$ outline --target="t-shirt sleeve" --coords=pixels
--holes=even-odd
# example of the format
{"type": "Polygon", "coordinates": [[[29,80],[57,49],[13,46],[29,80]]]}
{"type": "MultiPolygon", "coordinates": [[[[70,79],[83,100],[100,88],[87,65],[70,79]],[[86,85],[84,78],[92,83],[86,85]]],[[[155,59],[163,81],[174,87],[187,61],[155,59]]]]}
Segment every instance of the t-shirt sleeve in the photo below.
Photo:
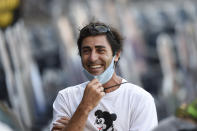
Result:
{"type": "Polygon", "coordinates": [[[69,107],[68,98],[67,100],[66,95],[65,93],[63,97],[63,94],[59,93],[58,94],[53,104],[53,117],[50,127],[50,131],[52,128],[54,123],[62,117],[64,116],[65,117],[71,118],[69,107]]]}
{"type": "Polygon", "coordinates": [[[149,96],[145,98],[145,97],[139,101],[138,102],[138,103],[132,116],[131,122],[131,126],[129,131],[152,131],[152,129],[156,127],[158,125],[157,114],[155,105],[153,97],[151,95],[149,96]]]}

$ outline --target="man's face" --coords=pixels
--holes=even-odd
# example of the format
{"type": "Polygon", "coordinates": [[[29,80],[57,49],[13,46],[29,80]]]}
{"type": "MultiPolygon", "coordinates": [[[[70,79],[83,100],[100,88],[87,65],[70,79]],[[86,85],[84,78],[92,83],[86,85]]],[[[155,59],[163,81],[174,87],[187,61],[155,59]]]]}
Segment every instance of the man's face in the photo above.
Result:
{"type": "Polygon", "coordinates": [[[100,35],[98,36],[90,36],[83,39],[81,49],[81,58],[83,67],[90,73],[93,75],[99,75],[105,71],[106,69],[110,64],[113,57],[112,52],[111,46],[110,45],[105,35],[100,35]]]}

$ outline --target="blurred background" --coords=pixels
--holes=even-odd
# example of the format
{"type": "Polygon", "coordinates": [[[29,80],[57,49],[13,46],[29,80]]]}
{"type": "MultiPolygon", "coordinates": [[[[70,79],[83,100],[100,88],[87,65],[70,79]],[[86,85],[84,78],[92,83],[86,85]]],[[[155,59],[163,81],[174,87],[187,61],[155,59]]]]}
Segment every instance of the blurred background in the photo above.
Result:
{"type": "Polygon", "coordinates": [[[197,0],[105,0],[4,0],[0,0],[0,130],[32,131],[30,130],[42,131],[49,130],[49,125],[52,118],[52,104],[59,90],[85,81],[87,79],[83,76],[81,63],[76,44],[77,37],[80,29],[91,20],[99,20],[117,28],[123,35],[125,39],[124,44],[124,49],[117,70],[119,74],[130,82],[139,85],[152,94],[155,99],[159,121],[173,114],[177,106],[184,102],[188,102],[196,98],[197,94],[197,0]]]}

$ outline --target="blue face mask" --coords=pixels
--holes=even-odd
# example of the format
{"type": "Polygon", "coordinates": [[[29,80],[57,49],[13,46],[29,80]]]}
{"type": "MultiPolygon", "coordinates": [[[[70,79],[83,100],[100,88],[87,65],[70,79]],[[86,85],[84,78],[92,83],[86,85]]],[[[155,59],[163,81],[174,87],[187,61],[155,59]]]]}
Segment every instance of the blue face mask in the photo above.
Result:
{"type": "Polygon", "coordinates": [[[112,77],[114,72],[114,62],[115,56],[114,56],[111,62],[111,63],[107,68],[102,74],[96,76],[91,74],[86,70],[84,69],[83,71],[85,75],[88,79],[88,80],[92,81],[91,80],[95,78],[99,80],[100,83],[104,84],[108,82],[112,77]]]}

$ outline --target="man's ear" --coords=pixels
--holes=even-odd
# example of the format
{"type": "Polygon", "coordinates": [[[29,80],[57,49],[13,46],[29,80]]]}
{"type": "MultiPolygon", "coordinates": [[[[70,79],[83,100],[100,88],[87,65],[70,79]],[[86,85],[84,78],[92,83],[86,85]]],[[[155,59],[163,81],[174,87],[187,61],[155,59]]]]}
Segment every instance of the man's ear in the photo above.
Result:
{"type": "Polygon", "coordinates": [[[118,61],[120,57],[121,51],[118,51],[115,55],[115,60],[113,61],[117,62],[118,62],[118,61]]]}

